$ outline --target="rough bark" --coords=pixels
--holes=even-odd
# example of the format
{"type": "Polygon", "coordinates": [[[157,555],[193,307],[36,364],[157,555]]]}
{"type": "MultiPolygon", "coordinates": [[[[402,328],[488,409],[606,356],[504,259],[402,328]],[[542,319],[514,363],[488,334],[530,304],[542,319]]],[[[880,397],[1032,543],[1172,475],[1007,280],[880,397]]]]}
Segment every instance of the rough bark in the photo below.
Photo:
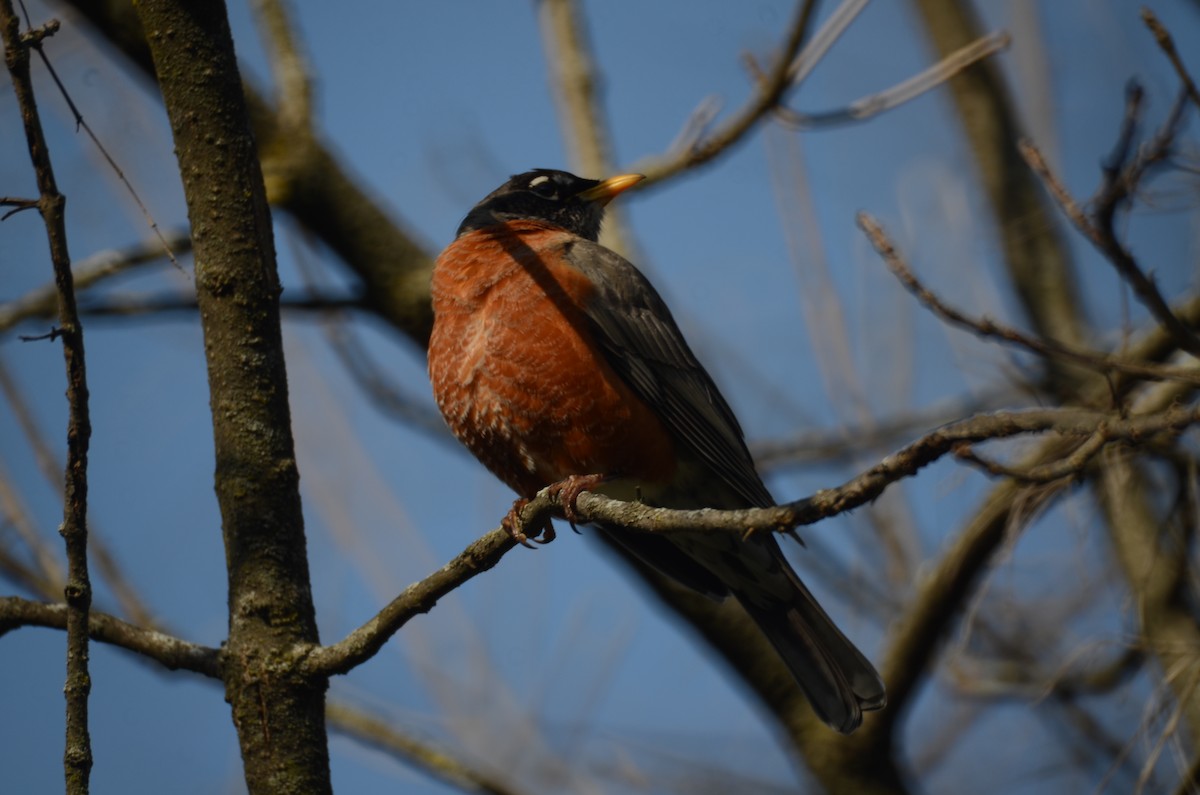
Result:
{"type": "Polygon", "coordinates": [[[194,242],[197,295],[204,335],[216,456],[215,488],[221,512],[229,579],[229,639],[224,651],[222,674],[242,752],[246,782],[250,793],[317,793],[331,791],[324,708],[327,680],[297,675],[289,653],[298,645],[318,643],[309,577],[287,391],[278,302],[280,292],[269,209],[223,3],[194,4],[181,0],[148,0],[138,5],[172,128],[194,242]]]}

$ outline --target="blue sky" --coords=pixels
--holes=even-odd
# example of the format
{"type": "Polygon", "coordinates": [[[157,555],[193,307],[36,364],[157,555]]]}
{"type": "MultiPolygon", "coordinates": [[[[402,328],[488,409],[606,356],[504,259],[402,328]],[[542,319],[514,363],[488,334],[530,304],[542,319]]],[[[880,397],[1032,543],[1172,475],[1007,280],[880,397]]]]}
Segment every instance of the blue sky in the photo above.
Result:
{"type": "MultiPolygon", "coordinates": [[[[1010,356],[932,322],[893,282],[853,224],[862,208],[881,218],[927,282],[954,304],[1022,324],[998,267],[995,241],[946,90],[939,90],[867,123],[799,134],[772,127],[700,172],[622,200],[649,272],[754,440],[898,413],[995,388],[1010,356]],[[838,342],[827,321],[836,296],[848,360],[822,371],[838,342]],[[812,225],[788,203],[811,190],[812,225]]],[[[757,709],[685,631],[668,621],[584,531],[532,554],[520,550],[410,626],[365,667],[334,683],[332,693],[392,716],[401,727],[459,748],[465,757],[519,771],[559,758],[586,759],[596,767],[573,785],[616,792],[610,769],[626,766],[664,776],[707,766],[786,788],[795,774],[757,709]]],[[[449,241],[467,208],[514,172],[566,165],[533,4],[519,3],[300,3],[294,10],[316,77],[319,124],[325,140],[432,253],[449,241]]],[[[500,520],[512,496],[457,447],[384,418],[354,387],[312,319],[289,319],[284,330],[314,583],[323,640],[334,641],[365,620],[405,585],[436,568],[500,520]]],[[[184,637],[215,646],[225,634],[225,586],[200,331],[194,316],[87,326],[93,416],[92,518],[149,604],[184,637]]],[[[1017,38],[1001,60],[1033,136],[1078,196],[1090,195],[1121,116],[1125,80],[1145,81],[1152,119],[1160,119],[1177,89],[1171,70],[1129,3],[1089,0],[1015,1],[983,5],[989,29],[1009,28],[1017,38]]],[[[618,163],[625,167],[664,151],[695,107],[710,96],[734,112],[749,92],[742,53],[768,54],[793,12],[789,2],[586,2],[618,163]]],[[[240,761],[226,706],[216,686],[187,675],[162,675],[120,652],[97,646],[93,653],[94,792],[240,792],[240,761]]],[[[47,49],[76,101],[164,229],[180,228],[186,216],[163,112],[151,95],[64,13],[65,25],[47,49]]],[[[0,640],[0,767],[14,792],[51,792],[61,786],[62,634],[24,629],[0,640]]],[[[906,3],[872,3],[791,102],[802,110],[830,110],[898,82],[933,62],[906,3]]],[[[77,259],[147,239],[144,222],[42,79],[38,86],[77,259]]],[[[992,791],[1054,792],[1082,782],[1055,768],[1068,756],[1021,704],[976,725],[927,778],[931,791],[959,789],[983,755],[1002,777],[992,791]]],[[[833,593],[819,577],[813,584],[850,636],[875,658],[885,627],[852,597],[879,558],[869,521],[858,515],[809,529],[810,551],[792,555],[803,575],[813,554],[830,555],[842,579],[833,593]]],[[[934,466],[881,503],[883,514],[916,527],[916,554],[934,557],[988,485],[982,476],[947,463],[934,466]]],[[[1196,287],[1196,192],[1175,181],[1129,224],[1131,240],[1169,294],[1196,287]]],[[[1083,508],[1067,505],[1015,549],[994,590],[1026,585],[1055,594],[1055,565],[1089,552],[1096,536],[1083,508]]],[[[65,425],[61,359],[55,346],[19,343],[11,333],[0,339],[0,358],[32,402],[41,430],[59,447],[65,425]]],[[[451,792],[376,752],[335,737],[331,749],[338,792],[451,792]]],[[[26,212],[0,224],[0,303],[21,295],[50,278],[38,219],[26,212]]],[[[0,405],[0,461],[42,533],[53,537],[60,513],[7,406],[0,405]]],[[[1089,310],[1097,325],[1137,327],[1143,317],[1106,265],[1073,240],[1089,310]]],[[[430,405],[422,352],[373,320],[357,325],[371,354],[405,392],[430,405]]],[[[323,285],[344,283],[341,265],[280,217],[276,238],[285,288],[299,292],[298,257],[319,267],[323,285]]],[[[774,473],[768,480],[779,500],[842,482],[857,466],[774,473]]],[[[1188,53],[1200,52],[1200,14],[1193,3],[1149,2],[1188,53]]],[[[229,9],[246,73],[266,86],[268,71],[246,3],[229,9]]],[[[930,688],[907,726],[912,746],[955,713],[941,688],[930,688]]],[[[188,276],[159,267],[116,280],[113,295],[188,288],[188,276]]],[[[30,194],[32,178],[20,146],[0,151],[0,195],[30,194]]],[[[1118,638],[1120,604],[1104,603],[1093,617],[1095,638],[1118,638]]],[[[0,92],[0,129],[11,142],[19,129],[11,94],[0,92]]],[[[31,4],[34,22],[56,12],[31,4]]]]}

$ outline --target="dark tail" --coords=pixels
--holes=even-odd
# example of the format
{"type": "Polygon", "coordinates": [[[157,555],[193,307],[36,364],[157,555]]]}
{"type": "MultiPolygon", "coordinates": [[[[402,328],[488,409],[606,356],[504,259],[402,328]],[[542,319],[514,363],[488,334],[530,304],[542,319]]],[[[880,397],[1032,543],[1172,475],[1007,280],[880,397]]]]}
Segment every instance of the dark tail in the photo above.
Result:
{"type": "Polygon", "coordinates": [[[733,591],[735,595],[783,659],[821,720],[843,734],[851,733],[861,724],[863,711],[882,709],[887,702],[884,683],[870,662],[841,632],[786,563],[795,588],[795,597],[789,602],[779,601],[766,605],[733,591]]]}

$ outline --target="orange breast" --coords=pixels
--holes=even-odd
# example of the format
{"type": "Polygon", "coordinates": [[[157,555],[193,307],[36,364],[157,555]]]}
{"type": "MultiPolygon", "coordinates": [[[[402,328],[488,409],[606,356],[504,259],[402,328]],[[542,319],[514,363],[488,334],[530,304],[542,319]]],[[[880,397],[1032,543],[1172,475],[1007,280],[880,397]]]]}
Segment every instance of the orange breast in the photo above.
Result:
{"type": "Polygon", "coordinates": [[[465,234],[448,247],[436,262],[432,286],[435,321],[429,348],[429,370],[435,398],[453,433],[493,472],[524,497],[570,475],[604,474],[654,484],[668,482],[674,470],[674,445],[662,422],[616,373],[596,346],[582,309],[594,290],[588,281],[560,257],[570,234],[535,222],[518,222],[465,234]]]}

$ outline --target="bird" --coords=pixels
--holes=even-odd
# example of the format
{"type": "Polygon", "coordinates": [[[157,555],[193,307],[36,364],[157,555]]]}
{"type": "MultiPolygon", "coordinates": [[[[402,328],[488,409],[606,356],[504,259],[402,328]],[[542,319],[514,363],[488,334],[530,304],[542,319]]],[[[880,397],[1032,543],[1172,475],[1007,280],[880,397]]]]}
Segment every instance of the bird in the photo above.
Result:
{"type": "MultiPolygon", "coordinates": [[[[519,495],[504,523],[516,540],[529,545],[516,520],[518,510],[542,489],[550,486],[560,498],[565,517],[575,524],[575,500],[584,491],[665,508],[752,508],[776,505],[755,466],[737,418],[686,341],[661,295],[632,263],[597,241],[608,202],[644,178],[632,173],[595,181],[555,169],[536,169],[513,176],[478,202],[462,220],[455,237],[436,259],[430,282],[434,320],[428,350],[428,367],[434,398],[449,429],[481,463],[519,495]]],[[[599,531],[662,574],[715,600],[736,599],[775,649],[819,717],[832,729],[847,735],[861,724],[863,712],[885,707],[885,684],[869,661],[838,628],[792,568],[773,533],[726,534],[709,532],[647,533],[598,522],[599,531]]],[[[554,536],[548,520],[534,540],[548,543],[554,536]]]]}

